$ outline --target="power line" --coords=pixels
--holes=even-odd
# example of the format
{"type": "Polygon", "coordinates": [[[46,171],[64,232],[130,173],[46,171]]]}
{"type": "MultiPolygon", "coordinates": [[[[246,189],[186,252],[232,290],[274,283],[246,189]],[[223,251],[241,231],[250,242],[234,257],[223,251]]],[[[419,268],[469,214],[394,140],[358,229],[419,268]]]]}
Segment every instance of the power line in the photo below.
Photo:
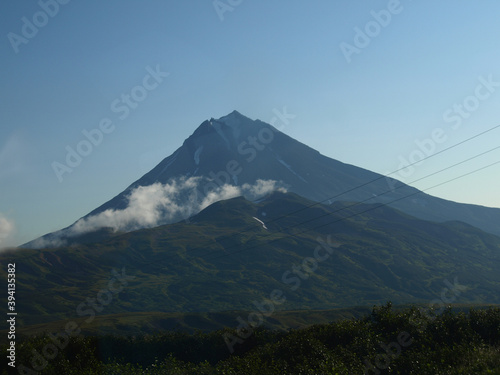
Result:
{"type": "MultiPolygon", "coordinates": [[[[496,150],[500,149],[500,145],[494,148],[481,153],[454,164],[415,180],[409,183],[415,183],[422,180],[455,167],[462,164],[496,150]]],[[[287,227],[285,230],[314,221],[326,216],[330,215],[331,213],[326,213],[315,218],[287,227]]],[[[343,210],[374,199],[371,197],[364,200],[357,202],[350,206],[346,208],[345,207],[339,210],[332,212],[335,213],[343,210]]],[[[376,196],[378,197],[403,187],[405,187],[408,185],[401,185],[393,189],[388,190],[376,196]]]]}
{"type": "MultiPolygon", "coordinates": [[[[323,203],[336,198],[370,184],[374,182],[378,181],[384,178],[388,178],[389,176],[394,174],[409,167],[420,163],[424,161],[454,148],[469,141],[487,133],[500,127],[500,124],[494,127],[493,127],[473,136],[455,144],[440,151],[426,157],[418,161],[414,162],[396,170],[385,175],[382,175],[368,182],[362,184],[358,186],[354,187],[334,196],[315,203],[311,205],[292,212],[289,214],[294,214],[323,203]]],[[[268,222],[268,223],[281,219],[279,217],[268,222]]],[[[404,185],[408,185],[413,182],[408,183],[404,185]]],[[[283,217],[287,216],[288,215],[283,215],[283,217]]]]}
{"type": "MultiPolygon", "coordinates": [[[[381,175],[374,179],[349,189],[343,192],[315,203],[303,207],[297,210],[282,215],[265,222],[267,225],[295,214],[320,205],[327,201],[337,198],[347,193],[351,192],[385,178],[402,170],[443,153],[490,132],[500,127],[500,124],[457,143],[415,162],[398,169],[385,175],[381,175]]],[[[497,149],[500,148],[499,146],[458,163],[411,182],[407,184],[400,185],[377,196],[381,196],[403,187],[407,187],[411,184],[441,172],[497,149]]],[[[245,229],[218,238],[226,240],[230,239],[235,236],[240,235],[256,228],[253,224],[245,229]]],[[[206,250],[206,246],[210,246],[213,240],[207,241],[206,245],[193,248],[188,250],[191,256],[195,251],[206,250]]],[[[299,225],[302,225],[312,221],[317,220],[327,215],[339,212],[338,210],[328,214],[303,222],[297,224],[284,229],[284,230],[288,230],[299,225]]],[[[179,256],[177,253],[166,257],[163,259],[166,260],[179,256]]],[[[357,205],[373,199],[373,197],[364,200],[356,203],[357,205]]],[[[383,204],[386,205],[398,201],[398,199],[391,202],[383,204]]],[[[238,246],[234,246],[224,249],[227,250],[238,246]]],[[[269,234],[263,237],[271,236],[269,234]]]]}
{"type": "MultiPolygon", "coordinates": [[[[424,158],[420,160],[407,165],[385,175],[381,175],[374,179],[330,197],[299,209],[282,215],[265,222],[266,225],[303,211],[320,205],[326,202],[337,198],[343,195],[361,188],[380,180],[386,178],[400,171],[429,159],[452,149],[492,131],[500,127],[500,124],[495,126],[457,143],[424,158]]],[[[229,239],[235,236],[243,234],[255,228],[255,226],[248,226],[248,227],[224,237],[225,239],[229,239]]],[[[190,252],[201,250],[205,249],[205,245],[196,247],[190,250],[190,252]]],[[[416,180],[398,187],[406,186],[420,180],[416,180]]],[[[378,195],[378,196],[386,194],[387,192],[378,195]]],[[[392,191],[398,189],[395,188],[390,190],[392,191]]],[[[367,200],[373,199],[372,197],[367,200]]],[[[365,200],[360,203],[367,201],[365,200]]],[[[488,151],[489,152],[495,149],[488,151]]]]}
{"type": "MultiPolygon", "coordinates": [[[[294,237],[306,232],[321,228],[325,226],[334,224],[338,222],[343,221],[350,218],[373,210],[413,196],[448,183],[493,166],[500,163],[500,161],[498,161],[477,169],[446,181],[432,186],[426,189],[422,190],[418,190],[415,192],[387,203],[382,203],[376,206],[368,208],[368,209],[361,212],[355,213],[349,216],[341,218],[332,222],[320,225],[312,228],[306,229],[293,235],[294,237]]],[[[220,257],[233,255],[243,251],[258,247],[259,245],[256,246],[246,247],[240,250],[230,253],[226,253],[213,257],[203,259],[206,261],[211,261],[220,258],[220,257]]],[[[287,234],[282,237],[270,240],[267,244],[275,242],[292,236],[287,234]]],[[[362,203],[357,201],[356,203],[343,209],[351,208],[362,203]]],[[[339,211],[334,211],[322,216],[329,216],[339,211]]],[[[263,238],[259,238],[254,240],[259,240],[263,238]]],[[[317,220],[318,218],[313,220],[317,220]]]]}
{"type": "MultiPolygon", "coordinates": [[[[493,166],[500,163],[499,161],[493,163],[427,188],[399,198],[387,203],[381,203],[373,207],[367,209],[322,225],[306,229],[294,234],[285,234],[281,237],[270,240],[266,243],[269,244],[290,237],[296,237],[300,234],[330,225],[370,211],[378,208],[383,207],[448,183],[493,166]]],[[[414,183],[452,168],[484,155],[500,148],[500,145],[491,149],[478,154],[425,176],[409,183],[414,183]]],[[[303,222],[286,227],[281,231],[286,231],[297,226],[305,224],[336,213],[346,209],[350,209],[369,200],[373,200],[373,196],[367,199],[342,208],[303,222]]],[[[239,250],[228,253],[218,254],[214,257],[207,257],[203,259],[206,261],[211,261],[226,256],[237,254],[241,252],[255,248],[262,245],[255,245],[250,247],[246,246],[239,250]]],[[[324,201],[315,203],[292,212],[278,217],[267,222],[268,224],[321,204],[324,201]]],[[[441,153],[457,146],[499,127],[499,125],[447,148],[438,153],[441,153]]],[[[271,233],[258,238],[251,239],[248,241],[255,241],[281,233],[271,233]]],[[[204,247],[197,247],[190,250],[186,249],[186,255],[191,256],[193,252],[204,247]]],[[[357,188],[368,185],[387,176],[381,176],[376,179],[361,185],[357,188]]],[[[404,184],[378,195],[379,196],[386,194],[390,191],[409,186],[404,184]]],[[[162,258],[163,261],[180,255],[177,253],[169,257],[162,258]]],[[[233,246],[224,249],[225,251],[242,246],[238,244],[237,246],[233,246]]],[[[228,238],[246,232],[240,231],[225,238],[228,238]]],[[[193,264],[188,258],[182,258],[192,264],[193,264]]],[[[155,263],[156,262],[148,262],[143,265],[155,263]]],[[[202,258],[209,253],[199,256],[202,258]]],[[[336,197],[345,193],[345,192],[336,196],[336,197]]],[[[435,156],[436,154],[427,157],[435,156]]],[[[398,172],[395,171],[390,174],[398,172]]],[[[351,191],[356,188],[348,190],[351,191]]]]}
{"type": "MultiPolygon", "coordinates": [[[[296,237],[301,234],[340,222],[365,213],[389,205],[393,203],[427,191],[445,184],[459,179],[480,171],[491,167],[495,165],[500,164],[500,160],[495,162],[450,179],[422,190],[418,190],[411,194],[399,198],[387,203],[381,203],[375,206],[372,206],[363,211],[354,213],[355,214],[340,218],[331,222],[306,229],[294,234],[286,234],[280,237],[268,241],[267,244],[282,240],[288,237],[296,237]]],[[[490,152],[500,147],[500,146],[494,148],[469,158],[439,171],[433,173],[414,181],[418,181],[449,169],[490,152]]],[[[246,246],[240,250],[229,253],[217,254],[217,256],[204,258],[205,261],[212,261],[219,258],[229,256],[261,246],[260,244],[248,247],[246,246]]],[[[355,202],[355,203],[340,210],[334,211],[322,216],[328,216],[345,209],[349,209],[357,205],[362,204],[362,202],[355,202]]],[[[285,228],[286,230],[304,223],[299,223],[299,224],[285,228]]],[[[262,240],[262,236],[259,238],[251,239],[251,241],[262,240]]],[[[182,258],[192,264],[194,264],[186,258],[182,258]]],[[[143,265],[151,264],[159,261],[146,263],[143,265]]],[[[309,221],[313,221],[319,219],[319,217],[309,221]]],[[[264,238],[269,236],[267,234],[264,238]]],[[[399,187],[405,186],[404,184],[399,187]]],[[[168,259],[167,257],[162,260],[168,259]]],[[[188,252],[187,255],[191,255],[188,252]]]]}

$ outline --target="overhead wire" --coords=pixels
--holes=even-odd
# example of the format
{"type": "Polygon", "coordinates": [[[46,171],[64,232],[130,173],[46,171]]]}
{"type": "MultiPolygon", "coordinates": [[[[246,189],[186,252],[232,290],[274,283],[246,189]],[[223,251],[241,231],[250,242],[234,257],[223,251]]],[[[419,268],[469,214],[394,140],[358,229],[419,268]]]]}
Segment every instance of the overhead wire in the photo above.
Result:
{"type": "MultiPolygon", "coordinates": [[[[500,124],[468,138],[430,155],[396,170],[385,175],[381,175],[374,179],[361,184],[344,191],[343,192],[303,207],[297,210],[286,213],[270,220],[266,221],[266,225],[270,224],[306,210],[320,205],[326,202],[330,201],[348,193],[369,185],[382,179],[386,178],[400,171],[429,159],[443,153],[490,132],[500,127],[500,124]]],[[[236,236],[247,233],[249,231],[254,231],[255,227],[250,225],[245,228],[236,232],[234,232],[224,237],[225,241],[236,236]]],[[[444,169],[443,171],[457,165],[497,149],[499,148],[497,147],[477,155],[462,162],[444,169]]],[[[206,246],[210,245],[211,241],[205,245],[198,246],[190,250],[190,252],[201,250],[206,250],[206,246]]],[[[426,177],[398,186],[398,188],[405,187],[426,177]]],[[[391,190],[377,195],[380,196],[396,190],[397,188],[391,188],[391,190]]],[[[374,198],[370,197],[369,199],[359,202],[361,203],[374,198]]]]}
{"type": "MultiPolygon", "coordinates": [[[[304,233],[321,228],[325,226],[333,224],[353,217],[382,207],[387,206],[393,203],[416,195],[437,187],[441,186],[445,184],[467,176],[493,166],[499,164],[500,164],[500,160],[493,163],[489,164],[485,166],[451,179],[422,190],[418,190],[413,193],[399,198],[386,203],[381,203],[371,207],[363,211],[355,213],[349,216],[341,218],[337,220],[311,228],[308,228],[301,231],[292,235],[297,236],[304,233]]],[[[255,245],[257,246],[245,247],[238,251],[228,253],[218,254],[216,257],[202,259],[206,261],[211,261],[220,258],[220,257],[233,255],[243,251],[258,247],[259,245],[255,245]]],[[[290,236],[289,234],[285,234],[283,237],[272,239],[265,244],[269,244],[283,239],[290,236]]],[[[362,203],[357,202],[352,205],[345,208],[350,208],[362,203]]],[[[329,216],[339,211],[334,211],[322,216],[329,216]]]]}

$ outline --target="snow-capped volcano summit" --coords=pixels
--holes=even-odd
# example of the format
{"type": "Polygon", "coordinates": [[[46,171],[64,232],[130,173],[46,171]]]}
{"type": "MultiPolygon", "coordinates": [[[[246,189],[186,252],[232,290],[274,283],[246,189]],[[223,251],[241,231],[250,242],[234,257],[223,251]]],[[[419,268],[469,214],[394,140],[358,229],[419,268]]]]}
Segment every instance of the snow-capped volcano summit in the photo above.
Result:
{"type": "MultiPolygon", "coordinates": [[[[336,201],[349,201],[369,203],[383,203],[422,219],[437,221],[460,220],[500,236],[500,209],[451,202],[422,193],[416,189],[370,171],[329,158],[283,133],[271,125],[259,120],[253,120],[235,111],[218,119],[205,120],[184,142],[178,149],[122,192],[64,230],[79,233],[98,228],[110,227],[116,230],[128,230],[168,223],[187,218],[215,201],[241,195],[252,197],[280,188],[295,193],[311,200],[332,203],[336,201]]],[[[50,238],[52,234],[41,238],[50,238]]]]}

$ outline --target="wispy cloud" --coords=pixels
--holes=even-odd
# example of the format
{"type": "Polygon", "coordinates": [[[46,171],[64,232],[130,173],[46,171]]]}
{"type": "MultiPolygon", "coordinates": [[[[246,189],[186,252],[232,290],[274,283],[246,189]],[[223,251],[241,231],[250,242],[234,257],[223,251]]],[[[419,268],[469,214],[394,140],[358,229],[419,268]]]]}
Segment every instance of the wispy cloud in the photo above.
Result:
{"type": "Polygon", "coordinates": [[[12,176],[10,175],[18,174],[26,170],[26,158],[30,151],[25,140],[24,140],[20,134],[12,133],[0,147],[0,178],[6,178],[12,176]]]}
{"type": "Polygon", "coordinates": [[[164,184],[158,182],[148,186],[140,186],[132,190],[128,196],[128,206],[123,209],[109,209],[95,215],[81,219],[65,230],[59,231],[57,235],[38,239],[33,246],[39,248],[51,246],[61,246],[65,244],[64,239],[91,232],[104,227],[111,228],[115,231],[130,231],[142,228],[148,228],[179,221],[194,215],[215,202],[241,196],[251,200],[257,199],[275,190],[287,191],[274,180],[257,180],[254,185],[246,184],[239,186],[226,184],[213,189],[205,195],[200,193],[206,181],[199,177],[176,179],[164,184]]]}
{"type": "Polygon", "coordinates": [[[12,238],[13,233],[14,235],[15,230],[15,226],[14,221],[6,217],[4,214],[0,213],[0,251],[5,249],[9,246],[10,246],[9,242],[12,238]]]}

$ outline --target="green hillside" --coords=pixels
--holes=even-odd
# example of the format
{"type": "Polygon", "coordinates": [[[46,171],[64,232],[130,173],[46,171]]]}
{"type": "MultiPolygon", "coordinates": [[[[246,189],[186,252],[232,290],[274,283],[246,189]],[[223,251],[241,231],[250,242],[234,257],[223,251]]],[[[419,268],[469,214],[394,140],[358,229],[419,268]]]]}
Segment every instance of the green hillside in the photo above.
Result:
{"type": "MultiPolygon", "coordinates": [[[[459,222],[435,223],[420,220],[384,206],[336,202],[332,206],[318,205],[307,209],[312,202],[293,194],[276,193],[257,204],[241,198],[218,202],[198,214],[189,221],[117,235],[104,241],[54,249],[32,250],[22,249],[0,255],[0,264],[16,263],[16,305],[19,327],[56,321],[84,319],[89,325],[97,317],[113,314],[130,314],[147,312],[168,313],[203,313],[242,310],[272,309],[276,311],[330,309],[381,304],[390,299],[394,304],[411,303],[427,303],[441,296],[448,283],[459,285],[451,303],[500,304],[500,238],[459,222]],[[279,220],[273,220],[287,213],[292,213],[279,220]],[[254,217],[264,222],[266,229],[254,217]]],[[[1,278],[6,278],[5,266],[0,272],[1,278]]]]}

